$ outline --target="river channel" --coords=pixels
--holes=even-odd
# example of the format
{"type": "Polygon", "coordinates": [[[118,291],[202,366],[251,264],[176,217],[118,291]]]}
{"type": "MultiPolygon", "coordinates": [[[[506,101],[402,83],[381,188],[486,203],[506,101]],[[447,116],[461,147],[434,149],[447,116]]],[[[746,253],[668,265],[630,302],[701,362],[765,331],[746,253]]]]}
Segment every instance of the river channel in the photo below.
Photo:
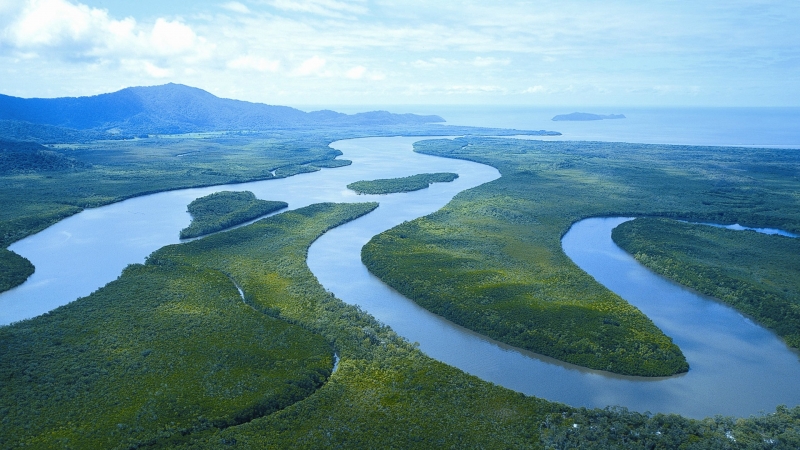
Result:
{"type": "Polygon", "coordinates": [[[583,269],[643,311],[682,348],[692,369],[685,375],[660,379],[626,377],[580,368],[498,343],[451,323],[417,306],[372,276],[360,262],[360,249],[372,236],[398,224],[438,210],[459,192],[500,177],[496,169],[472,162],[421,155],[411,152],[412,143],[420,138],[361,138],[331,143],[354,165],[274,180],[167,192],[140,197],[82,212],[12,245],[11,249],[31,260],[37,270],[25,284],[0,295],[0,325],[36,316],[88,294],[118,277],[125,265],[143,262],[146,256],[162,246],[179,242],[178,231],[190,224],[186,206],[192,199],[221,190],[250,190],[263,199],[287,201],[292,209],[323,201],[343,202],[378,201],[381,206],[370,214],[326,233],[309,248],[308,265],[324,287],[349,304],[356,304],[412,342],[417,342],[424,353],[479,377],[520,392],[576,406],[601,407],[618,404],[638,411],[673,412],[697,418],[719,414],[742,416],[773,410],[777,404],[800,405],[800,364],[797,354],[788,349],[777,337],[731,309],[711,299],[707,299],[649,272],[611,242],[610,231],[625,218],[590,219],[576,223],[563,239],[564,251],[583,269]],[[461,176],[452,183],[438,183],[418,192],[377,196],[357,195],[344,187],[357,180],[405,176],[424,172],[456,172],[461,176]]]}

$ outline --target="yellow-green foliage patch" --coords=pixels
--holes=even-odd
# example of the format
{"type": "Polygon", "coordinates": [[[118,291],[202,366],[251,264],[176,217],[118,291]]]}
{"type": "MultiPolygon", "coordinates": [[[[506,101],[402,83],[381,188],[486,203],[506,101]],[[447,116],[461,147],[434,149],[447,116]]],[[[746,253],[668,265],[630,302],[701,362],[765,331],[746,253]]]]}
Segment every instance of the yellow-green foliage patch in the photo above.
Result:
{"type": "Polygon", "coordinates": [[[800,348],[800,239],[776,235],[759,234],[753,231],[736,231],[663,219],[641,218],[621,224],[613,230],[612,237],[617,244],[630,253],[640,262],[656,272],[705,294],[720,299],[772,329],[794,348],[800,348]]]}
{"type": "Polygon", "coordinates": [[[800,229],[800,182],[794,177],[800,167],[800,156],[794,151],[643,145],[638,144],[526,141],[509,139],[463,138],[416,143],[417,152],[471,160],[492,165],[501,172],[502,178],[459,194],[448,206],[433,214],[399,226],[373,238],[362,250],[362,259],[373,273],[424,307],[455,322],[509,344],[588,367],[632,375],[661,376],[687,371],[688,366],[679,349],[641,312],[593,280],[570,261],[562,251],[560,239],[572,223],[590,216],[647,214],[800,229]]]}

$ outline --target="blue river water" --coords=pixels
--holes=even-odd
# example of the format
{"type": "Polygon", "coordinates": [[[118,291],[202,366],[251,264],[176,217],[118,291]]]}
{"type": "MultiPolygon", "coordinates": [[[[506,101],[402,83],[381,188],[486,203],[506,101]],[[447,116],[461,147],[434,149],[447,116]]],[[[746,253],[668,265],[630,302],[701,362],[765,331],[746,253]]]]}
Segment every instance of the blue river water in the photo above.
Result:
{"type": "MultiPolygon", "coordinates": [[[[689,374],[659,380],[624,377],[580,368],[499,344],[434,316],[373,278],[360,263],[360,247],[373,235],[402,222],[437,210],[458,192],[500,176],[495,169],[478,164],[411,153],[412,138],[368,138],[333,143],[354,165],[278,180],[168,192],[141,197],[82,212],[10,247],[32,261],[38,270],[25,284],[0,296],[0,325],[32,317],[88,294],[117,277],[126,264],[142,262],[146,255],[162,246],[178,242],[177,233],[190,222],[184,206],[196,197],[224,189],[252,190],[259,198],[288,201],[291,209],[321,201],[381,201],[377,211],[325,234],[309,249],[309,266],[325,287],[347,302],[357,304],[410,340],[419,342],[423,352],[475,375],[521,392],[578,406],[622,405],[639,411],[674,412],[696,417],[723,414],[743,416],[773,409],[777,404],[800,405],[800,364],[797,357],[777,337],[725,306],[706,298],[684,297],[686,290],[658,277],[653,277],[610,243],[610,231],[622,218],[594,219],[576,224],[564,240],[565,252],[599,281],[645,311],[683,349],[692,368],[689,374]],[[362,179],[386,178],[436,171],[459,172],[460,179],[413,193],[382,196],[356,196],[345,184],[362,179]],[[677,292],[677,297],[661,296],[661,292],[677,292]]],[[[634,109],[574,109],[583,112],[627,114],[628,119],[587,122],[551,122],[550,117],[573,109],[483,109],[482,116],[462,107],[433,111],[458,124],[562,131],[565,135],[553,139],[717,145],[730,144],[800,148],[800,133],[793,124],[799,123],[800,109],[778,109],[774,121],[742,131],[742,124],[766,114],[764,110],[693,110],[683,116],[679,110],[642,110],[640,117],[634,109]],[[783,132],[767,132],[774,127],[783,128],[783,132]]]]}

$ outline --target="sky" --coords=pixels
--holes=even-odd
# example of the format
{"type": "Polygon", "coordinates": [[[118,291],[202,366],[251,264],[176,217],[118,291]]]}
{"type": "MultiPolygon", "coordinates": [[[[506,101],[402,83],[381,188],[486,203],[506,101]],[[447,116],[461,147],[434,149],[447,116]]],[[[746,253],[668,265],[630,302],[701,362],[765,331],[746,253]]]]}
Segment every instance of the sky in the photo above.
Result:
{"type": "Polygon", "coordinates": [[[472,105],[549,106],[557,105],[650,106],[800,106],[800,2],[795,0],[587,1],[577,0],[539,1],[304,0],[172,1],[158,0],[0,0],[0,93],[22,97],[53,97],[95,95],[127,87],[179,83],[199,87],[221,97],[284,105],[472,105]]]}

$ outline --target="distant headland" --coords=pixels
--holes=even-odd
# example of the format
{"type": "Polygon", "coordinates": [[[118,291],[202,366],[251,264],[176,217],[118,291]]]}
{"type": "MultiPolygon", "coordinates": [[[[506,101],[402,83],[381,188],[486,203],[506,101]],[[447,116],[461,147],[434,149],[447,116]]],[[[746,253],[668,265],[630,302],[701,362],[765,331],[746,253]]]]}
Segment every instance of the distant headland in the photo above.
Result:
{"type": "Polygon", "coordinates": [[[305,112],[294,108],[221,98],[201,89],[179,84],[170,83],[161,86],[129,87],[116,92],[87,97],[45,98],[20,98],[0,94],[0,128],[29,129],[31,124],[50,126],[51,132],[65,134],[63,127],[73,130],[88,130],[108,133],[110,129],[119,134],[174,134],[213,131],[295,129],[299,128],[384,126],[395,125],[416,126],[444,122],[443,118],[433,115],[395,114],[384,111],[375,111],[348,115],[328,110],[305,112]]]}
{"type": "Polygon", "coordinates": [[[588,113],[574,112],[569,114],[557,115],[552,118],[553,121],[588,121],[592,120],[615,119],[622,119],[626,118],[623,114],[619,114],[601,115],[588,113]]]}

